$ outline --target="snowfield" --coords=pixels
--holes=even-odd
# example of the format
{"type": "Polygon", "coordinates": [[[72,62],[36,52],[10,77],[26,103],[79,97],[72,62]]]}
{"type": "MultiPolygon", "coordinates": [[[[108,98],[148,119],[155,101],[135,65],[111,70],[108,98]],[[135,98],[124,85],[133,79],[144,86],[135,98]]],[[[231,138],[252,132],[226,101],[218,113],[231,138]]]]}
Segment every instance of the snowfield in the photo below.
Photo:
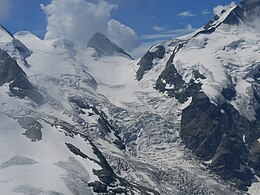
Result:
{"type": "Polygon", "coordinates": [[[62,129],[55,128],[41,121],[43,126],[42,131],[43,135],[41,140],[37,142],[33,142],[22,134],[26,131],[21,128],[16,120],[3,115],[0,116],[1,131],[1,146],[4,150],[1,150],[0,189],[1,194],[53,194],[57,193],[62,194],[69,194],[73,191],[77,192],[80,194],[92,194],[91,189],[85,185],[90,181],[99,180],[92,172],[92,169],[100,169],[100,166],[88,159],[83,159],[82,157],[73,155],[64,143],[70,143],[81,149],[84,153],[97,160],[92,148],[84,139],[79,136],[71,137],[65,135],[62,129]]]}

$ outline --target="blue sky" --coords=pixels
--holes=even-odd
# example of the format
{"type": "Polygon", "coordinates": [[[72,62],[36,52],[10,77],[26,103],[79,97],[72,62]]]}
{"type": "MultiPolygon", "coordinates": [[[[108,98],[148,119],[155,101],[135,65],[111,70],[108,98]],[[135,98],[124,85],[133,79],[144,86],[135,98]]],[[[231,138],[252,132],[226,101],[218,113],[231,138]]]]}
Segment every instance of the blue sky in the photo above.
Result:
{"type": "MultiPolygon", "coordinates": [[[[233,1],[227,0],[207,0],[209,1],[201,0],[110,0],[108,1],[119,5],[119,8],[113,12],[114,17],[124,23],[128,25],[137,31],[139,35],[153,33],[153,26],[157,25],[158,26],[169,29],[176,29],[185,28],[189,24],[195,27],[199,27],[203,25],[210,19],[214,16],[212,9],[218,5],[224,5],[229,4],[233,1]],[[189,11],[197,16],[187,17],[181,17],[177,15],[185,11],[189,11]],[[204,11],[212,12],[211,13],[202,15],[203,10],[204,11]]],[[[238,0],[233,2],[239,2],[238,0]]]]}
{"type": "MultiPolygon", "coordinates": [[[[117,8],[111,9],[110,14],[111,14],[110,18],[120,22],[134,30],[140,42],[155,42],[159,39],[160,40],[173,37],[193,30],[194,29],[202,26],[214,16],[213,8],[219,5],[226,5],[232,2],[229,0],[212,0],[208,1],[202,0],[154,0],[106,0],[110,4],[117,5],[117,8]],[[169,37],[165,36],[159,37],[164,34],[171,36],[169,37]]],[[[31,31],[33,33],[43,38],[46,32],[46,28],[47,22],[45,13],[40,6],[40,4],[48,5],[53,0],[0,0],[0,5],[8,4],[8,8],[9,12],[2,14],[4,5],[0,11],[0,23],[4,26],[12,33],[23,30],[31,31]]],[[[97,3],[98,0],[87,0],[88,2],[97,3]]],[[[233,2],[238,3],[238,0],[233,0],[233,2]]],[[[64,2],[68,0],[63,0],[64,2]]]]}

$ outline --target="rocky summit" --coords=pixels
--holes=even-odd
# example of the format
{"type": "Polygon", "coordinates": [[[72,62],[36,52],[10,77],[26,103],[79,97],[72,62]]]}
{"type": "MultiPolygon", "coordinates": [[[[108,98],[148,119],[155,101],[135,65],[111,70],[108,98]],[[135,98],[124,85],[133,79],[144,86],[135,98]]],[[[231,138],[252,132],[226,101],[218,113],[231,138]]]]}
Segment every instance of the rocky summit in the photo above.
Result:
{"type": "Polygon", "coordinates": [[[123,55],[128,57],[131,59],[133,58],[122,49],[114,43],[108,38],[103,34],[98,32],[94,34],[92,38],[88,41],[87,46],[88,48],[92,48],[96,50],[98,56],[108,56],[119,55],[123,55]]]}

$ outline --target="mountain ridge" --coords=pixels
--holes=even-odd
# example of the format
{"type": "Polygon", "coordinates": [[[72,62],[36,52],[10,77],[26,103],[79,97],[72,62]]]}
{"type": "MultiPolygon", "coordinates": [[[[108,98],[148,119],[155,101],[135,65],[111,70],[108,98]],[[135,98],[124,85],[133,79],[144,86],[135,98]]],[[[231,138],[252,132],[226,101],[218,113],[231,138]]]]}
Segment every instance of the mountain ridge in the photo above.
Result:
{"type": "Polygon", "coordinates": [[[92,37],[88,42],[87,45],[88,48],[94,48],[99,56],[108,56],[119,55],[123,55],[131,59],[133,59],[130,55],[126,53],[123,49],[118,46],[107,37],[104,34],[97,32],[92,37]]]}
{"type": "MultiPolygon", "coordinates": [[[[246,190],[250,186],[255,173],[250,170],[252,167],[258,174],[258,153],[256,148],[258,148],[259,128],[258,112],[259,106],[259,83],[257,77],[260,63],[259,54],[259,31],[249,23],[259,17],[259,13],[254,11],[260,8],[260,1],[243,1],[237,6],[224,11],[212,20],[201,29],[192,34],[177,40],[168,41],[167,43],[159,44],[153,47],[164,47],[166,54],[169,53],[170,57],[162,56],[154,60],[150,60],[145,57],[153,51],[151,49],[138,63],[140,71],[149,63],[149,67],[142,75],[144,81],[151,79],[156,80],[155,89],[176,99],[182,104],[189,102],[187,107],[182,111],[182,115],[180,131],[180,136],[184,144],[200,158],[205,161],[210,161],[209,168],[225,179],[230,180],[236,184],[241,189],[246,190]],[[152,78],[153,72],[161,61],[168,59],[158,78],[152,78]],[[249,52],[250,48],[255,48],[249,52]]],[[[140,78],[137,74],[137,79],[140,78]]]]}

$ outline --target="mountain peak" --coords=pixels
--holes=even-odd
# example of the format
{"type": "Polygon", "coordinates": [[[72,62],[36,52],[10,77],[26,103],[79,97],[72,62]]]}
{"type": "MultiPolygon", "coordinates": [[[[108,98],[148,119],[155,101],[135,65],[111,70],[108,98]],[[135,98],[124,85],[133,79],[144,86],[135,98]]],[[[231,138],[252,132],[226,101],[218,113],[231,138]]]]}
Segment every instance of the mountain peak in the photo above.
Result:
{"type": "Polygon", "coordinates": [[[13,40],[14,38],[12,34],[4,27],[0,24],[0,36],[1,42],[9,42],[13,40]]]}
{"type": "Polygon", "coordinates": [[[257,27],[259,30],[258,25],[260,17],[260,0],[242,0],[238,5],[231,7],[230,8],[226,10],[222,10],[222,12],[218,15],[217,15],[207,23],[203,26],[203,29],[199,29],[195,34],[193,37],[197,36],[199,34],[209,34],[215,31],[221,24],[236,25],[242,24],[246,24],[250,26],[257,27]]]}
{"type": "Polygon", "coordinates": [[[232,24],[230,25],[237,24],[238,24],[242,22],[250,22],[256,19],[256,17],[260,17],[260,0],[244,0],[236,6],[230,13],[226,18],[223,23],[232,24]]]}
{"type": "Polygon", "coordinates": [[[121,48],[118,46],[107,37],[103,34],[98,32],[93,35],[93,36],[88,42],[87,47],[89,48],[93,48],[97,51],[98,55],[103,56],[110,56],[117,55],[117,54],[126,56],[132,59],[132,57],[128,54],[121,48]]]}

